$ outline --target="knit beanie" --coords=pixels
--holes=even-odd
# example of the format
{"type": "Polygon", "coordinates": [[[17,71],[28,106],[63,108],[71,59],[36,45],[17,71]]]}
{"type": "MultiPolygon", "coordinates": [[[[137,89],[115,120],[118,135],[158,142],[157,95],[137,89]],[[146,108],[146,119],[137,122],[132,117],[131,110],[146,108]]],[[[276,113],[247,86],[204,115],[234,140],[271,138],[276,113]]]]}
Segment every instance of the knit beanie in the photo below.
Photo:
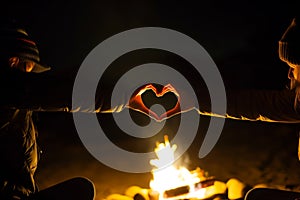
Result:
{"type": "Polygon", "coordinates": [[[35,42],[30,38],[28,34],[24,29],[12,26],[3,26],[5,27],[0,27],[0,56],[1,60],[10,58],[11,57],[18,57],[25,60],[33,61],[35,64],[34,68],[33,68],[32,72],[38,73],[50,70],[50,67],[44,66],[40,63],[40,60],[39,51],[35,42]]]}
{"type": "Polygon", "coordinates": [[[296,23],[299,23],[299,18],[295,17],[284,33],[279,42],[279,56],[281,60],[290,64],[296,65],[300,65],[300,29],[298,24],[296,23]]]}

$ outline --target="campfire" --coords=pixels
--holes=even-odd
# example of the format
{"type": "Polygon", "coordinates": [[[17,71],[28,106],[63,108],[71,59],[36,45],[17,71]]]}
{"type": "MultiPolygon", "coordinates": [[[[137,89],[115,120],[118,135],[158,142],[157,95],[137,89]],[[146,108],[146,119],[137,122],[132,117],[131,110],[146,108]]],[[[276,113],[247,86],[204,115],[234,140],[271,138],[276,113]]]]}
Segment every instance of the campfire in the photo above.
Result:
{"type": "Polygon", "coordinates": [[[215,181],[212,177],[207,177],[207,173],[199,168],[192,171],[190,171],[186,168],[182,166],[176,167],[174,163],[175,161],[174,154],[177,147],[176,144],[171,145],[168,139],[168,136],[164,136],[164,143],[157,143],[155,150],[156,156],[157,154],[157,159],[151,160],[149,163],[155,167],[152,172],[153,178],[150,182],[150,188],[155,191],[159,194],[159,200],[172,198],[173,199],[186,199],[195,198],[202,199],[206,197],[207,190],[209,191],[208,187],[213,186],[215,181]]]}
{"type": "Polygon", "coordinates": [[[153,167],[152,174],[152,178],[149,183],[150,188],[142,188],[138,186],[131,186],[122,194],[112,194],[107,197],[106,200],[149,200],[170,200],[193,199],[207,199],[218,196],[222,196],[227,199],[238,199],[244,196],[243,190],[245,186],[243,183],[236,179],[231,179],[226,183],[216,180],[214,176],[209,176],[207,171],[204,170],[199,167],[193,170],[189,170],[183,166],[176,166],[174,153],[175,153],[177,146],[176,144],[171,145],[167,135],[165,135],[162,143],[157,142],[156,144],[155,151],[157,159],[150,160],[150,163],[153,167]],[[229,191],[228,185],[232,186],[229,191]]]}

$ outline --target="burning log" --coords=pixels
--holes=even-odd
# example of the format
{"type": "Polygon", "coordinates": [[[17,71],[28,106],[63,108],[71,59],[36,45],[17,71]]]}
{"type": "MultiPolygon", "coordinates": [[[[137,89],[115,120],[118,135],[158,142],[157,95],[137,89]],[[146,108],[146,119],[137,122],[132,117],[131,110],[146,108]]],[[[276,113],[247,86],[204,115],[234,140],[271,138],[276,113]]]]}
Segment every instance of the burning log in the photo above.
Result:
{"type": "Polygon", "coordinates": [[[201,182],[195,184],[195,189],[199,189],[208,187],[214,185],[215,179],[213,178],[209,179],[203,181],[199,181],[201,182]]]}
{"type": "Polygon", "coordinates": [[[215,179],[206,179],[208,180],[201,181],[195,184],[194,185],[192,189],[191,186],[183,186],[176,188],[168,190],[165,191],[163,196],[165,197],[163,198],[169,198],[178,196],[190,193],[191,189],[196,190],[197,190],[208,187],[214,185],[215,179]]]}
{"type": "Polygon", "coordinates": [[[226,183],[217,180],[213,177],[207,175],[209,174],[199,167],[192,171],[190,171],[184,167],[177,167],[173,164],[175,160],[174,152],[176,149],[176,145],[171,145],[166,135],[164,143],[157,143],[155,150],[155,152],[158,158],[149,161],[155,167],[152,172],[153,174],[153,178],[150,182],[150,189],[142,188],[138,186],[131,186],[126,190],[124,195],[114,194],[109,196],[104,200],[181,200],[186,199],[195,200],[215,198],[221,198],[236,199],[240,199],[244,197],[247,188],[245,184],[236,179],[231,179],[226,183]]]}
{"type": "Polygon", "coordinates": [[[183,186],[173,189],[167,190],[165,191],[163,196],[165,197],[163,198],[169,198],[173,197],[178,196],[189,193],[190,189],[190,186],[183,186]]]}

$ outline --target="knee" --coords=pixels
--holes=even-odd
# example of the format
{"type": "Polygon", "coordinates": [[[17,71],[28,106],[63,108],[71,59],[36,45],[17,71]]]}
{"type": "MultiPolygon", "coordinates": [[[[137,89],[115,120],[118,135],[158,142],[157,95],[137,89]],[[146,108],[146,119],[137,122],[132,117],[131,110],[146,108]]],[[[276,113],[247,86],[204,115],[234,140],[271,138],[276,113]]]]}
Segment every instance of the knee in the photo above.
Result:
{"type": "Polygon", "coordinates": [[[95,192],[95,187],[93,182],[89,179],[85,177],[75,177],[69,180],[69,181],[73,182],[79,190],[81,195],[82,195],[86,194],[84,195],[88,198],[85,199],[94,199],[96,191],[95,192]]]}

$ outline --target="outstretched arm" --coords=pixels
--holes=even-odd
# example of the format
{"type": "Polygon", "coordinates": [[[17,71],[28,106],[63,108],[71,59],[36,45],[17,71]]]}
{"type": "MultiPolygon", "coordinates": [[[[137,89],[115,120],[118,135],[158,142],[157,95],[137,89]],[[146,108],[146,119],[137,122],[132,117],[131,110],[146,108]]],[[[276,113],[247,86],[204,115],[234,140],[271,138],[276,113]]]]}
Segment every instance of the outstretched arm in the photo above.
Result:
{"type": "Polygon", "coordinates": [[[261,121],[271,122],[290,123],[300,123],[300,114],[298,113],[299,109],[294,109],[295,91],[286,89],[284,90],[226,90],[227,100],[227,111],[225,114],[219,113],[212,113],[209,107],[206,102],[199,102],[200,106],[199,111],[200,109],[201,114],[207,115],[234,119],[238,120],[261,121]]]}

